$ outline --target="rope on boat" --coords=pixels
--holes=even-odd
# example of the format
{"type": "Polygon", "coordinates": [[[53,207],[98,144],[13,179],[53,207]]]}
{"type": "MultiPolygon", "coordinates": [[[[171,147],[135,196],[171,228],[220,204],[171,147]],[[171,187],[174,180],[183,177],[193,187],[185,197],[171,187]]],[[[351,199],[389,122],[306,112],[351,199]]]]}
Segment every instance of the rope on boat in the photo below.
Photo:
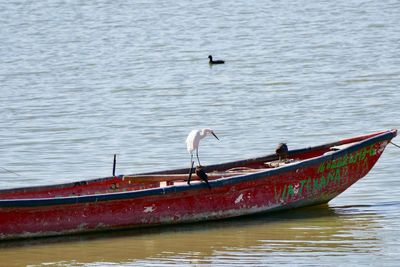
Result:
{"type": "Polygon", "coordinates": [[[21,176],[21,175],[15,172],[14,172],[2,167],[0,167],[1,169],[9,173],[16,174],[14,175],[20,176],[21,176]]]}
{"type": "Polygon", "coordinates": [[[392,142],[390,142],[391,144],[398,148],[400,148],[400,145],[398,145],[392,142]]]}

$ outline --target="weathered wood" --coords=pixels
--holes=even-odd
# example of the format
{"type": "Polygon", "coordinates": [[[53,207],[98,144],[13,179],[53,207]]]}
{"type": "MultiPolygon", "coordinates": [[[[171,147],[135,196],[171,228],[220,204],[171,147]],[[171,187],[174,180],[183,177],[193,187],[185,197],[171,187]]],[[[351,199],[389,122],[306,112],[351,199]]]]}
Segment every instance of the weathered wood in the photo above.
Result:
{"type": "Polygon", "coordinates": [[[381,156],[386,146],[397,133],[396,129],[338,141],[315,147],[289,151],[287,157],[298,161],[266,168],[265,163],[278,158],[274,155],[214,165],[205,167],[211,189],[194,174],[193,179],[197,181],[189,185],[184,182],[187,178],[189,169],[170,170],[165,172],[150,173],[112,177],[48,186],[42,186],[0,190],[0,239],[10,239],[109,230],[116,229],[213,220],[252,214],[326,203],[338,195],[367,174],[381,156]],[[358,142],[327,154],[331,147],[353,143],[358,142]]]}

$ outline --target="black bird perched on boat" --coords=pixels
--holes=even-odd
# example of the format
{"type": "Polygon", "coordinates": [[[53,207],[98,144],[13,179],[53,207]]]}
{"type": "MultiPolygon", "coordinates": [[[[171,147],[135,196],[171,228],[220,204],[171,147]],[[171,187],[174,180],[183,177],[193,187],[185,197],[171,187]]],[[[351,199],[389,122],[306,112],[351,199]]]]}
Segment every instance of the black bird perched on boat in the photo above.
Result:
{"type": "Polygon", "coordinates": [[[209,60],[209,64],[212,64],[210,65],[215,64],[222,64],[226,63],[222,60],[213,60],[212,55],[210,55],[208,56],[209,60]]]}
{"type": "Polygon", "coordinates": [[[201,167],[203,166],[197,166],[195,170],[196,175],[207,184],[208,188],[211,189],[211,187],[208,181],[208,177],[203,168],[201,167]]]}
{"type": "Polygon", "coordinates": [[[276,153],[279,157],[279,161],[281,161],[281,159],[286,159],[288,155],[288,147],[286,143],[279,143],[275,151],[276,153]]]}

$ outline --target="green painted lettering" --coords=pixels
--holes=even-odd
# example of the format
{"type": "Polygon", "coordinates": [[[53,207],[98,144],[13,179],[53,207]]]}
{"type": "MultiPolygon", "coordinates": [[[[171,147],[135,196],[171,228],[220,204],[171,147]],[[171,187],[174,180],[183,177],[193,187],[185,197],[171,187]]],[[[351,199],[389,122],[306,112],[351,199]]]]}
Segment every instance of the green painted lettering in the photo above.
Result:
{"type": "Polygon", "coordinates": [[[334,177],[334,172],[332,171],[330,172],[329,172],[327,177],[328,181],[328,182],[332,182],[336,184],[335,175],[334,177]]]}
{"type": "Polygon", "coordinates": [[[320,188],[323,189],[327,186],[327,182],[324,176],[323,175],[320,179],[320,188]]]}
{"type": "Polygon", "coordinates": [[[301,180],[300,183],[299,196],[303,196],[302,195],[304,184],[308,181],[306,180],[301,180]]]}
{"type": "Polygon", "coordinates": [[[285,184],[284,189],[282,189],[278,191],[277,192],[276,185],[274,189],[275,193],[275,199],[277,203],[281,198],[283,199],[286,193],[286,186],[285,184]]]}
{"type": "Polygon", "coordinates": [[[343,167],[348,165],[349,161],[347,153],[343,158],[343,162],[342,160],[343,164],[343,167]]]}
{"type": "Polygon", "coordinates": [[[331,166],[330,168],[332,169],[337,168],[337,159],[333,160],[332,159],[331,166]]]}
{"type": "Polygon", "coordinates": [[[331,161],[327,161],[326,164],[326,166],[327,164],[326,169],[331,169],[331,161]]]}
{"type": "Polygon", "coordinates": [[[287,185],[285,185],[283,189],[282,195],[282,199],[288,198],[287,197],[287,191],[286,193],[287,189],[287,185]]]}
{"type": "Polygon", "coordinates": [[[349,163],[351,164],[355,163],[355,156],[352,154],[350,154],[349,159],[349,163]]]}
{"type": "Polygon", "coordinates": [[[325,170],[325,162],[322,162],[319,167],[318,169],[318,173],[323,173],[325,170]]]}
{"type": "Polygon", "coordinates": [[[311,191],[311,179],[310,177],[307,181],[306,185],[307,193],[310,193],[311,191]]]}
{"type": "Polygon", "coordinates": [[[288,186],[288,196],[289,198],[289,194],[292,198],[294,196],[294,192],[293,187],[291,184],[288,186]]]}
{"type": "Polygon", "coordinates": [[[341,157],[337,159],[338,162],[337,167],[341,168],[342,167],[344,166],[344,159],[345,158],[341,157]]]}
{"type": "Polygon", "coordinates": [[[335,180],[339,185],[340,183],[341,178],[340,173],[340,169],[337,169],[336,172],[335,180]]]}
{"type": "Polygon", "coordinates": [[[374,156],[376,154],[376,150],[374,146],[375,145],[371,145],[369,149],[369,154],[370,156],[374,156]]]}
{"type": "Polygon", "coordinates": [[[318,177],[317,179],[313,179],[313,190],[314,192],[320,190],[320,187],[318,177]]]}

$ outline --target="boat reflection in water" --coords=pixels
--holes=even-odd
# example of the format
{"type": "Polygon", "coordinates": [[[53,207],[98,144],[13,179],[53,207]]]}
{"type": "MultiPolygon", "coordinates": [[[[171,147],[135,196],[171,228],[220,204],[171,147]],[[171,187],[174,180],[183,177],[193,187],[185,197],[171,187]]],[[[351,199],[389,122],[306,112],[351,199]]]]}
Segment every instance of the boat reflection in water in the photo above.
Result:
{"type": "Polygon", "coordinates": [[[293,257],[298,256],[298,264],[318,261],[318,256],[323,256],[324,261],[331,257],[344,256],[351,262],[351,255],[355,255],[354,260],[360,261],[359,253],[371,255],[378,252],[380,246],[378,234],[382,217],[369,207],[332,207],[323,205],[314,207],[226,220],[192,224],[92,234],[77,236],[68,236],[4,242],[0,243],[0,262],[9,266],[42,266],[103,266],[108,262],[114,262],[110,266],[141,266],[156,264],[160,265],[195,264],[215,265],[220,264],[228,266],[248,264],[265,265],[293,261],[293,257]]]}

